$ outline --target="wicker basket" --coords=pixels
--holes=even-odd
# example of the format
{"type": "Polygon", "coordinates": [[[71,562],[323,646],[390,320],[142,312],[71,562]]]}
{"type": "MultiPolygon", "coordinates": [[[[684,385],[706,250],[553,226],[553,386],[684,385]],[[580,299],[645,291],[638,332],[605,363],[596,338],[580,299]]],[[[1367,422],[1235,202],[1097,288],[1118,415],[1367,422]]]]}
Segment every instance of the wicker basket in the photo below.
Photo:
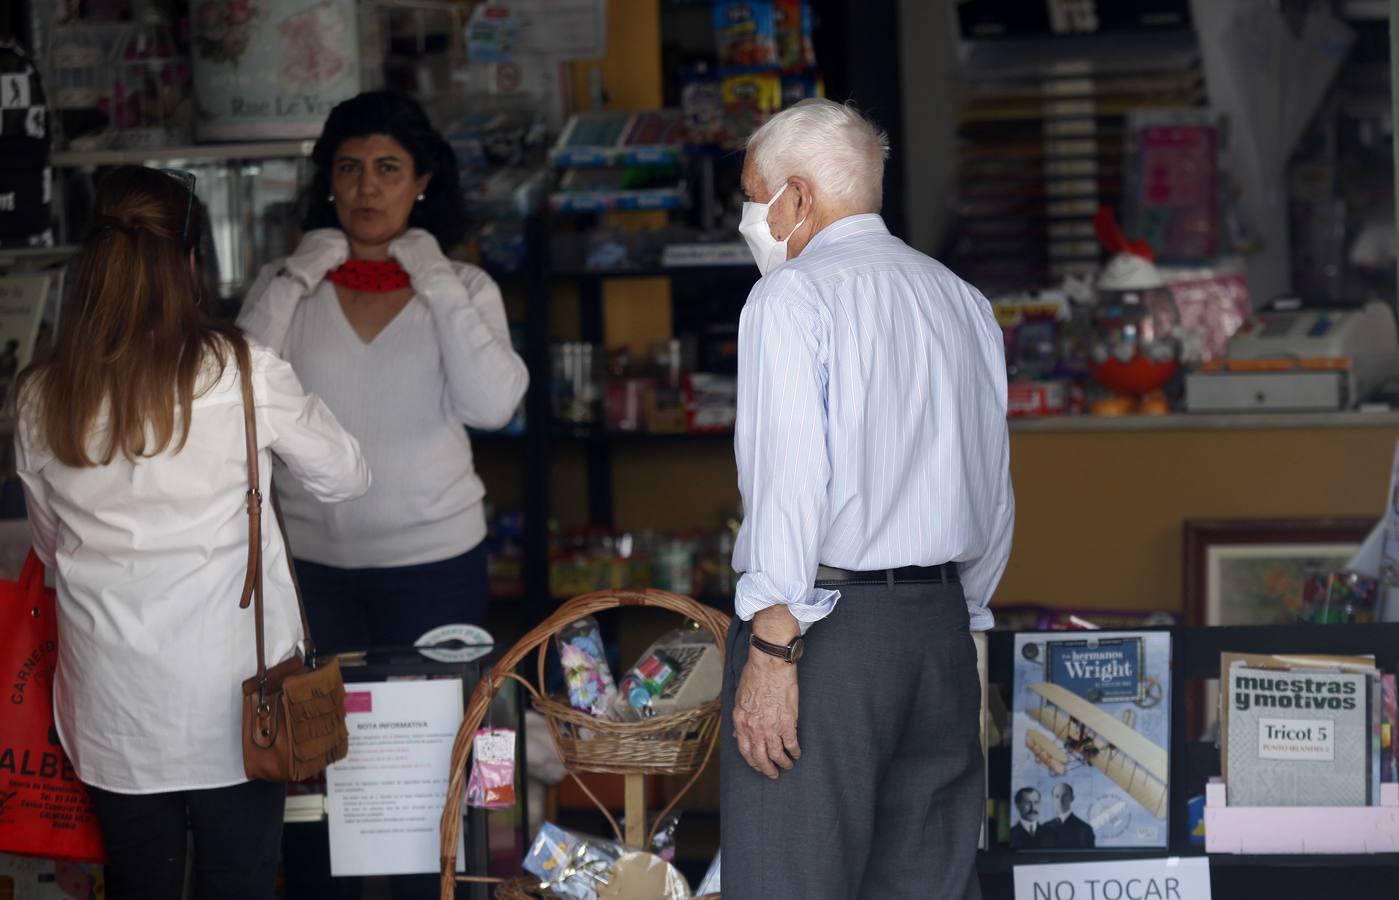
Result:
{"type": "Polygon", "coordinates": [[[510,679],[519,683],[530,693],[533,705],[546,720],[568,774],[603,813],[619,842],[627,842],[616,819],[575,773],[594,772],[627,776],[629,805],[633,794],[629,783],[652,774],[689,775],[688,781],[656,818],[649,833],[641,831],[639,810],[629,809],[627,832],[636,846],[649,846],[658,825],[697,781],[718,744],[720,705],[717,700],[699,707],[634,723],[619,723],[598,719],[549,697],[546,692],[546,662],[552,638],[565,627],[588,615],[622,607],[654,607],[668,610],[695,621],[713,634],[722,660],[730,617],[682,595],[654,589],[641,591],[603,591],[572,598],[517,642],[475,687],[453,747],[448,793],[441,821],[441,900],[452,900],[457,882],[496,883],[499,900],[524,900],[551,896],[529,887],[538,883],[525,878],[507,881],[479,876],[456,876],[456,847],[462,824],[461,811],[474,737],[497,691],[510,679]],[[514,671],[531,652],[537,652],[537,682],[533,684],[514,671]],[[586,739],[579,736],[583,728],[591,733],[586,739]]]}

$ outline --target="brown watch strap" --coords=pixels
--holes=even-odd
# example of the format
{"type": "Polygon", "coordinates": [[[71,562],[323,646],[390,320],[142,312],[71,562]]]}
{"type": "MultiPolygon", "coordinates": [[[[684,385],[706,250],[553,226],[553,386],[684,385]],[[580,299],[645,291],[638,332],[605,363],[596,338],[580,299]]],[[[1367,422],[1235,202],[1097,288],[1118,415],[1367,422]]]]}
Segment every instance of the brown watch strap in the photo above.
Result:
{"type": "Polygon", "coordinates": [[[791,644],[785,645],[775,644],[764,640],[754,635],[750,635],[750,645],[761,651],[790,663],[794,662],[792,658],[791,644]]]}

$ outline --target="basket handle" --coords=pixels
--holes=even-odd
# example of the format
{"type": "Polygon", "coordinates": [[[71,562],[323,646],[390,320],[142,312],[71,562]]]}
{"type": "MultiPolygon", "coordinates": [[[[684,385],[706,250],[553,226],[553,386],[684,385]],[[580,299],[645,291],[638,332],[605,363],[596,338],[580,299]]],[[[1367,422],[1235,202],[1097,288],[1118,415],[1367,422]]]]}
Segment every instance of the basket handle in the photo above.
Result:
{"type": "MultiPolygon", "coordinates": [[[[440,900],[454,900],[456,882],[482,879],[455,874],[456,844],[462,829],[461,811],[475,735],[486,715],[495,694],[507,679],[518,681],[536,699],[544,692],[546,647],[554,635],[571,623],[591,613],[622,607],[645,606],[666,609],[697,622],[712,633],[723,664],[729,616],[683,595],[658,589],[646,589],[641,591],[599,591],[572,598],[524,636],[492,667],[486,678],[478,681],[455,739],[446,801],[440,823],[440,900]],[[539,651],[538,688],[514,672],[520,663],[535,649],[539,651]]],[[[648,832],[647,846],[653,841],[658,826],[695,784],[709,763],[723,729],[721,723],[711,739],[703,761],[683,787],[657,817],[648,832]]],[[[621,831],[611,814],[571,770],[570,775],[602,812],[620,841],[621,831]]]]}
{"type": "MultiPolygon", "coordinates": [[[[729,616],[683,595],[661,589],[649,588],[640,591],[604,590],[578,596],[564,603],[551,618],[560,618],[564,620],[560,628],[586,615],[611,608],[638,607],[662,608],[674,612],[698,623],[713,634],[723,672],[729,616]]],[[[723,729],[722,721],[710,741],[703,760],[682,787],[651,823],[645,841],[647,848],[651,845],[662,822],[696,784],[711,760],[723,729]]],[[[621,831],[612,815],[570,770],[570,775],[606,817],[619,841],[624,843],[621,831]]],[[[544,686],[547,651],[547,642],[538,647],[538,684],[544,686]]]]}

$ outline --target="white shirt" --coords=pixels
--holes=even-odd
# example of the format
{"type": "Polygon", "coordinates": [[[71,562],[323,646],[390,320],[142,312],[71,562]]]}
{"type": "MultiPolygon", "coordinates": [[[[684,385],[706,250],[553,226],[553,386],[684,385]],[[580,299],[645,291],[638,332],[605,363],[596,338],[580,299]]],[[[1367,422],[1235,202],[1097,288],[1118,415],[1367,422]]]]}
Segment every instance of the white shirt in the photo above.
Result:
{"type": "MultiPolygon", "coordinates": [[[[35,550],[56,576],[58,655],[54,686],[55,717],[61,741],[83,782],[114,792],[144,793],[221,787],[244,782],[241,733],[241,683],[256,672],[254,611],[238,607],[247,566],[246,463],[243,405],[236,367],[230,360],[217,384],[193,400],[191,427],[184,448],[131,462],[119,454],[108,464],[74,469],[55,460],[40,436],[33,404],[27,404],[17,432],[17,468],[24,485],[35,550]]],[[[318,399],[305,393],[290,367],[267,349],[253,345],[252,366],[262,490],[269,491],[271,452],[285,460],[287,473],[323,501],[340,501],[363,493],[371,478],[356,443],[318,399]]],[[[281,535],[269,515],[262,529],[267,665],[289,658],[302,632],[281,535]]]]}
{"type": "Polygon", "coordinates": [[[393,567],[440,561],[468,552],[485,537],[484,486],[474,470],[471,445],[463,424],[494,430],[509,422],[528,384],[528,370],[511,346],[502,297],[496,284],[480,268],[455,263],[462,289],[435,298],[417,294],[369,344],[363,342],[346,319],[331,282],[323,281],[308,295],[275,264],[264,268],[237,322],[249,333],[279,352],[294,368],[308,390],[322,398],[344,426],[357,437],[374,475],[374,485],[363,497],[331,508],[318,503],[296,484],[278,483],[295,557],[340,568],[393,567]]]}
{"type": "Polygon", "coordinates": [[[832,612],[840,593],[813,587],[818,564],[863,571],[958,561],[973,630],[990,629],[994,619],[986,607],[1008,561],[1015,508],[1009,470],[1006,375],[1002,335],[986,298],[943,266],[890,235],[878,214],[842,218],[819,232],[798,257],[775,268],[753,287],[740,319],[736,459],[745,516],[732,559],[738,580],[735,607],[743,620],[773,604],[786,604],[804,628],[832,612]]]}

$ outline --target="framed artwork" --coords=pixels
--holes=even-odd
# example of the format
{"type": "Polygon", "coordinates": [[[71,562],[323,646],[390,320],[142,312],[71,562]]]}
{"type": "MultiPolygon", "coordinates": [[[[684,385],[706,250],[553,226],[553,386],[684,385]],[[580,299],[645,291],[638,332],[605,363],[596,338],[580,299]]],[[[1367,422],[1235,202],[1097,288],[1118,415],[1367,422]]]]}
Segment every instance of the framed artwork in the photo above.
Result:
{"type": "MultiPolygon", "coordinates": [[[[1375,525],[1375,517],[1274,519],[1262,518],[1185,520],[1184,525],[1184,612],[1186,625],[1248,625],[1293,624],[1303,609],[1303,586],[1308,572],[1343,569],[1375,525]]],[[[1188,689],[1190,740],[1217,733],[1218,681],[1213,679],[1188,689]]]]}
{"type": "Polygon", "coordinates": [[[1374,526],[1376,518],[1336,518],[1187,520],[1184,524],[1184,612],[1188,625],[1253,625],[1294,623],[1302,609],[1302,589],[1307,572],[1342,570],[1374,526]]]}

